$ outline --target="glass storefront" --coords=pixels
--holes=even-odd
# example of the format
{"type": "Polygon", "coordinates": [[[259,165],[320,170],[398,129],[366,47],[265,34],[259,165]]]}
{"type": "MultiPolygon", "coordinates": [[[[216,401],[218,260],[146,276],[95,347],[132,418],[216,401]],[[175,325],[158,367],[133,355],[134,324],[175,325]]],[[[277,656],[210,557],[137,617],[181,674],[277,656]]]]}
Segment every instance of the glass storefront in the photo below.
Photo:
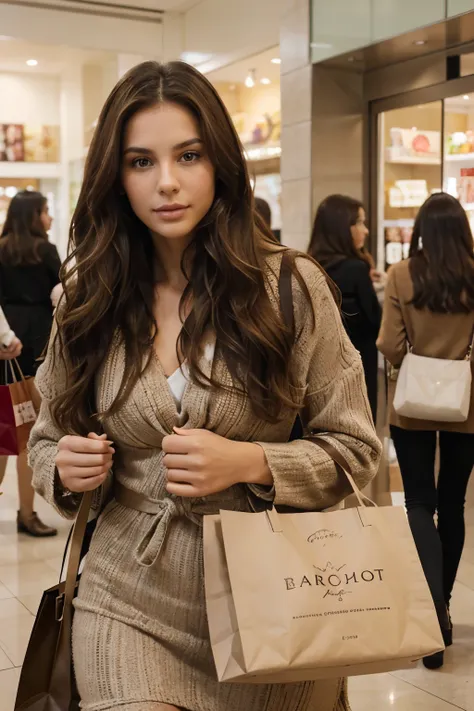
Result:
{"type": "Polygon", "coordinates": [[[460,200],[474,229],[474,92],[432,102],[384,111],[378,114],[377,219],[377,250],[378,266],[385,269],[407,257],[415,218],[418,210],[430,194],[444,190],[460,200]]]}
{"type": "Polygon", "coordinates": [[[442,183],[441,137],[442,133],[443,109],[442,100],[427,104],[390,110],[380,114],[379,121],[379,193],[378,197],[379,213],[379,247],[378,252],[379,266],[384,269],[408,256],[414,220],[419,208],[431,193],[441,190],[442,183]]]}

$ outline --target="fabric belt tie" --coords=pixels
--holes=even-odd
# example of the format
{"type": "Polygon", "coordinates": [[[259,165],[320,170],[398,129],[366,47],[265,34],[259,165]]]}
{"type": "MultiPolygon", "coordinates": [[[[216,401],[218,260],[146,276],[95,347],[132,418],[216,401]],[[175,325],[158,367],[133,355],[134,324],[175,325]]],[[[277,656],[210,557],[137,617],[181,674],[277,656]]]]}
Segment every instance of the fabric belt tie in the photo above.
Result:
{"type": "Polygon", "coordinates": [[[151,567],[158,561],[167,533],[170,523],[173,519],[186,515],[196,523],[200,520],[192,515],[191,510],[187,510],[181,500],[167,497],[162,500],[155,500],[128,488],[116,481],[114,487],[114,496],[117,502],[125,507],[149,514],[153,516],[151,524],[147,532],[139,544],[136,551],[136,557],[139,564],[145,567],[151,567]]]}

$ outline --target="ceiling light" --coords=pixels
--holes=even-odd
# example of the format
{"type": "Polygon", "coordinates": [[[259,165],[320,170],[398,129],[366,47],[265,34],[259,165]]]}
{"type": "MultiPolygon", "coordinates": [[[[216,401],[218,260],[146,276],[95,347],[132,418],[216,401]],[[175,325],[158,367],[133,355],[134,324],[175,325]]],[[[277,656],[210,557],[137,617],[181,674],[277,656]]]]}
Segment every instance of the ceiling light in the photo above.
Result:
{"type": "Polygon", "coordinates": [[[276,58],[272,58],[271,61],[274,64],[281,64],[281,58],[275,57],[276,58]]]}
{"type": "Polygon", "coordinates": [[[265,77],[261,79],[261,84],[266,85],[267,85],[271,84],[271,80],[269,78],[265,77]]]}
{"type": "Polygon", "coordinates": [[[255,85],[255,69],[251,69],[253,70],[249,70],[249,73],[245,80],[245,86],[248,88],[253,88],[255,85]]]}
{"type": "Polygon", "coordinates": [[[319,42],[312,42],[311,44],[311,48],[318,49],[329,49],[333,48],[333,45],[329,43],[319,42]]]}
{"type": "Polygon", "coordinates": [[[426,44],[426,40],[424,40],[420,39],[413,42],[414,45],[417,46],[422,46],[426,44]]]}
{"type": "Polygon", "coordinates": [[[26,61],[26,64],[29,66],[36,66],[38,65],[38,61],[35,59],[30,59],[26,61]]]}
{"type": "Polygon", "coordinates": [[[469,101],[470,97],[468,95],[464,95],[463,98],[464,100],[469,101]]]}
{"type": "Polygon", "coordinates": [[[5,35],[0,35],[0,41],[9,41],[14,39],[13,37],[5,35]]]}
{"type": "Polygon", "coordinates": [[[235,84],[231,84],[229,87],[230,92],[231,91],[235,91],[236,87],[236,85],[235,84]]]}

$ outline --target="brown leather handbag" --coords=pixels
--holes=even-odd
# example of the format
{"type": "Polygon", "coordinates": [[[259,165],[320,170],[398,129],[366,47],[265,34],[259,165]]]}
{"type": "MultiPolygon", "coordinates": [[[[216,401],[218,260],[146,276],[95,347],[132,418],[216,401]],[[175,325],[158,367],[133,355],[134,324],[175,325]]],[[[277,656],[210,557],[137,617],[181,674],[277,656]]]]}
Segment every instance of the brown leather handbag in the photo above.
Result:
{"type": "MultiPolygon", "coordinates": [[[[66,580],[44,592],[29,642],[21,673],[14,711],[79,711],[79,696],[75,686],[72,662],[71,634],[72,630],[73,600],[77,591],[79,566],[84,553],[84,541],[93,492],[87,492],[83,496],[77,517],[70,536],[70,548],[66,580]]],[[[69,540],[65,552],[65,558],[68,550],[69,540]]]]}

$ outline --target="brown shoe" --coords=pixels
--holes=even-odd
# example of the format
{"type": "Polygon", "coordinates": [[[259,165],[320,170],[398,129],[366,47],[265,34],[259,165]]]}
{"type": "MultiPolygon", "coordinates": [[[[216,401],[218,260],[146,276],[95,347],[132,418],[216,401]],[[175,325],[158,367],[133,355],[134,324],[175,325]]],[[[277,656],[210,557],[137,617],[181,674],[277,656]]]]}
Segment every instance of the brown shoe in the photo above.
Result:
{"type": "Polygon", "coordinates": [[[57,529],[45,525],[39,518],[36,512],[34,512],[25,520],[18,511],[17,518],[17,529],[18,533],[24,533],[33,537],[47,537],[56,536],[58,532],[57,529]]]}

